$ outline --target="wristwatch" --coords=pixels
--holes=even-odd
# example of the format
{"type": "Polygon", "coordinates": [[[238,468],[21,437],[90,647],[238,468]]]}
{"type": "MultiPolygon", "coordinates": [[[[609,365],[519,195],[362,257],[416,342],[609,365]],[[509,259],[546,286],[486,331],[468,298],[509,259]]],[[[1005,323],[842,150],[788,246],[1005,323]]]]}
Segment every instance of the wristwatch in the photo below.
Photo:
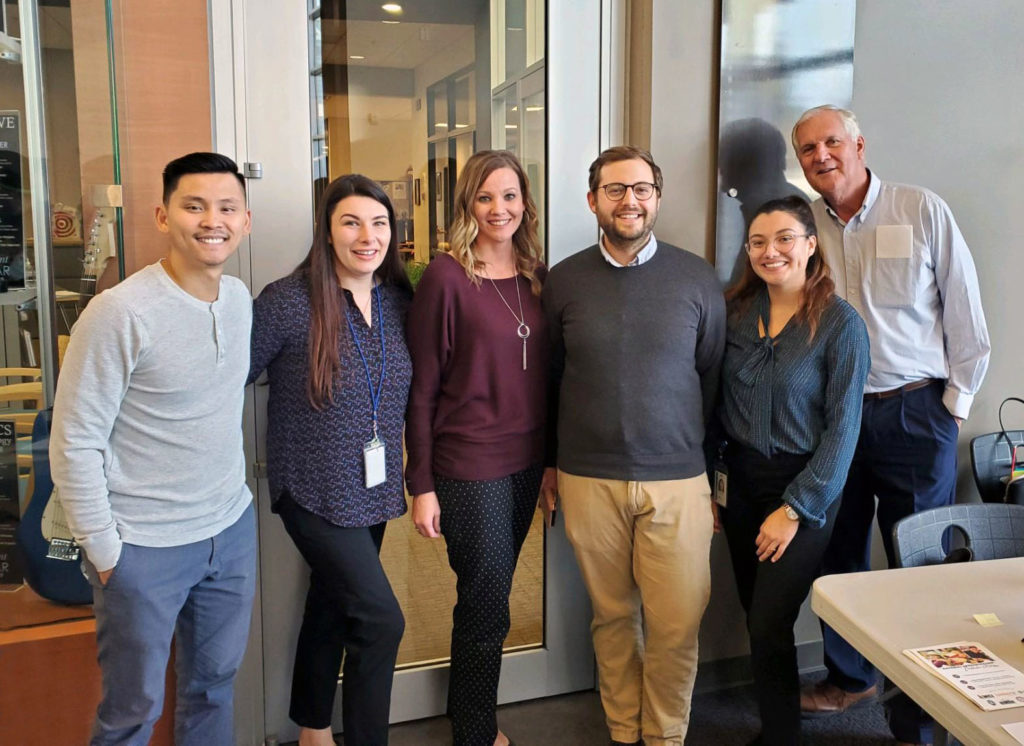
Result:
{"type": "Polygon", "coordinates": [[[800,517],[798,513],[788,504],[784,504],[784,511],[787,517],[791,520],[795,521],[799,521],[800,517]]]}

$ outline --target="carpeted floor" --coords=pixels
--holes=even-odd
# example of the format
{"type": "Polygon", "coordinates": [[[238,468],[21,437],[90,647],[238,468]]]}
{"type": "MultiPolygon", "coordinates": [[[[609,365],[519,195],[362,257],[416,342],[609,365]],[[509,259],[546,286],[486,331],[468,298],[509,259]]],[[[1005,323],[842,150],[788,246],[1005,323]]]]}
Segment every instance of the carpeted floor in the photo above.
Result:
{"type": "MultiPolygon", "coordinates": [[[[595,691],[578,693],[504,706],[499,709],[499,725],[517,746],[607,746],[609,739],[602,714],[599,696],[595,691]]],[[[743,687],[698,695],[694,698],[690,726],[686,742],[687,746],[743,746],[753,740],[758,731],[758,720],[752,687],[743,687]]],[[[886,725],[881,704],[871,702],[840,715],[804,721],[804,743],[810,746],[890,746],[894,743],[886,725]]],[[[444,717],[392,726],[389,746],[443,746],[451,743],[449,727],[444,717]]]]}

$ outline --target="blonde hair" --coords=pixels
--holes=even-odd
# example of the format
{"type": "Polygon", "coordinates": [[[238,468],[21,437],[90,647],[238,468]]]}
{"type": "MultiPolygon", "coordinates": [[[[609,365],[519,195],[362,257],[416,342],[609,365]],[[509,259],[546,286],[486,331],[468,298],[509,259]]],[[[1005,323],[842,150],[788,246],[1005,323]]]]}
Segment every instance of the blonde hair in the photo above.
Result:
{"type": "Polygon", "coordinates": [[[543,259],[543,251],[538,236],[538,218],[536,206],[530,194],[529,181],[521,164],[513,153],[502,150],[485,150],[476,153],[467,161],[457,181],[453,201],[454,214],[449,231],[449,248],[447,252],[464,268],[471,282],[480,284],[478,269],[482,266],[472,250],[479,228],[473,213],[473,203],[485,180],[495,171],[502,168],[510,168],[518,177],[524,208],[522,220],[512,239],[516,270],[529,281],[534,295],[540,295],[541,285],[535,271],[537,266],[543,259]]]}

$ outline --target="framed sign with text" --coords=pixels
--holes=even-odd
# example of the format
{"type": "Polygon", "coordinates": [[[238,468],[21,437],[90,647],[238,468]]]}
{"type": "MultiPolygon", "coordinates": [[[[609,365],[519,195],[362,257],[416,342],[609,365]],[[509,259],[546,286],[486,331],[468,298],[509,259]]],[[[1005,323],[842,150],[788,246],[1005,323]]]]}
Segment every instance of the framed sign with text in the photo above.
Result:
{"type": "Polygon", "coordinates": [[[6,279],[8,287],[24,287],[24,263],[25,241],[23,199],[21,124],[21,112],[13,110],[0,110],[0,278],[6,279]]]}

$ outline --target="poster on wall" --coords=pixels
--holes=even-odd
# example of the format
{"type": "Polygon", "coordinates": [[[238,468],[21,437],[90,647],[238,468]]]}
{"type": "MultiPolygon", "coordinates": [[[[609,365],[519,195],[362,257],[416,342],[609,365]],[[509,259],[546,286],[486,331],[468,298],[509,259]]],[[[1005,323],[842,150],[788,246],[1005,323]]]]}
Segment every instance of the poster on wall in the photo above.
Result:
{"type": "Polygon", "coordinates": [[[15,544],[15,532],[20,518],[15,426],[13,421],[0,420],[0,585],[18,584],[23,580],[23,574],[15,544]]]}
{"type": "Polygon", "coordinates": [[[0,420],[0,520],[16,520],[20,517],[19,498],[19,487],[16,445],[15,423],[10,420],[0,420]]]}
{"type": "Polygon", "coordinates": [[[0,110],[0,279],[5,279],[8,287],[22,287],[24,283],[24,268],[25,234],[24,228],[21,129],[21,112],[12,110],[0,110]]]}
{"type": "Polygon", "coordinates": [[[8,521],[0,521],[0,586],[13,586],[20,585],[24,578],[24,572],[19,551],[16,545],[15,534],[17,523],[8,521]]]}
{"type": "Polygon", "coordinates": [[[768,200],[793,195],[817,198],[805,180],[790,141],[791,129],[804,110],[827,103],[847,109],[852,99],[856,0],[722,0],[719,122],[717,218],[715,267],[720,280],[727,287],[739,279],[747,262],[744,246],[747,223],[759,206],[768,200]]]}

